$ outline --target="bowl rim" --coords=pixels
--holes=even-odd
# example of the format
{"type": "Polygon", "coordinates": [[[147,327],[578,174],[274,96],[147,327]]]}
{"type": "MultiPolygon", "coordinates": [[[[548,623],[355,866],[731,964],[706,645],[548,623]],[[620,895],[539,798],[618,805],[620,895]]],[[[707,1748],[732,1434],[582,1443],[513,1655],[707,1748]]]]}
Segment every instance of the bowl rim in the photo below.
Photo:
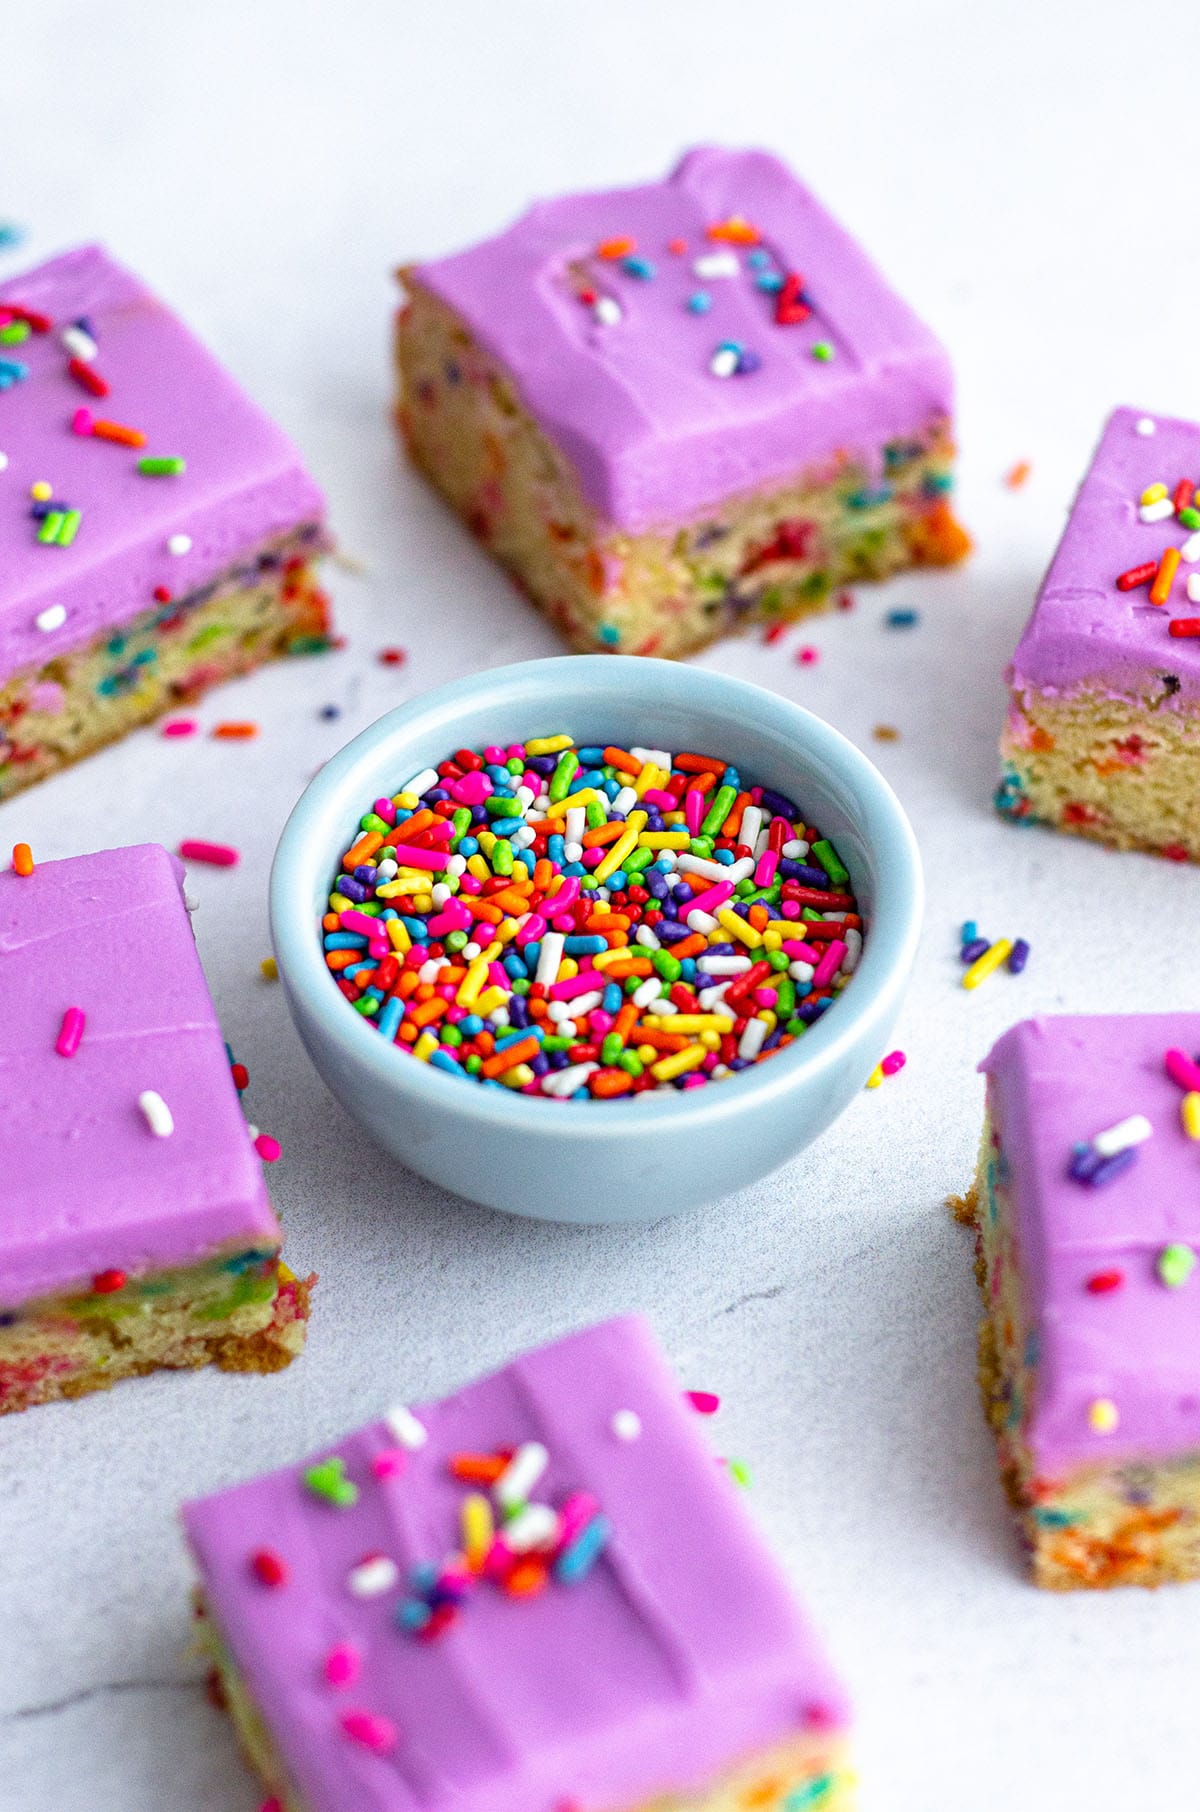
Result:
{"type": "Polygon", "coordinates": [[[743,678],[650,657],[567,654],[473,672],[402,703],[357,733],[313,775],[289,815],[275,851],[269,882],[269,928],[280,974],[294,1018],[302,1009],[320,1021],[322,1034],[353,1070],[366,1069],[383,1085],[438,1109],[528,1133],[626,1137],[634,1127],[676,1129],[683,1119],[723,1120],[780,1102],[794,1087],[834,1071],[869,1021],[888,1018],[908,980],[923,923],[924,881],[915,833],[893,789],[866,755],[838,730],[808,709],[743,678]],[[704,710],[738,719],[752,713],[758,727],[825,762],[847,784],[857,815],[881,820],[863,841],[888,844],[886,862],[880,860],[872,925],[856,975],[871,985],[847,992],[803,1037],[773,1058],[703,1089],[647,1091],[630,1099],[546,1102],[508,1089],[465,1088],[461,1079],[393,1051],[352,1011],[331,982],[307,903],[316,874],[334,873],[337,852],[316,853],[313,823],[328,811],[349,819],[365,795],[360,769],[384,758],[387,747],[412,735],[425,719],[477,704],[488,691],[531,683],[546,686],[548,703],[561,685],[576,686],[586,668],[589,682],[620,693],[631,666],[695,697],[704,710]]]}

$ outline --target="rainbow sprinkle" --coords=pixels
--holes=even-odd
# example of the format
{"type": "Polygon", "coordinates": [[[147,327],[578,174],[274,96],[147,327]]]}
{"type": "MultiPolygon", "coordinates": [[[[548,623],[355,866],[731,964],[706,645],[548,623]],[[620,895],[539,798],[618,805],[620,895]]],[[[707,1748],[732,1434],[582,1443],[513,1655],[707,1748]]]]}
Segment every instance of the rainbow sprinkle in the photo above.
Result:
{"type": "Polygon", "coordinates": [[[505,748],[465,749],[412,777],[394,796],[376,799],[344,853],[322,924],[325,960],[345,998],[387,1039],[450,1075],[553,1099],[607,1099],[657,1088],[694,1088],[746,1068],[799,1038],[845,988],[862,953],[862,922],[847,870],[835,849],[786,797],[743,780],[731,765],[708,754],[577,744],[557,733],[505,748]]]}

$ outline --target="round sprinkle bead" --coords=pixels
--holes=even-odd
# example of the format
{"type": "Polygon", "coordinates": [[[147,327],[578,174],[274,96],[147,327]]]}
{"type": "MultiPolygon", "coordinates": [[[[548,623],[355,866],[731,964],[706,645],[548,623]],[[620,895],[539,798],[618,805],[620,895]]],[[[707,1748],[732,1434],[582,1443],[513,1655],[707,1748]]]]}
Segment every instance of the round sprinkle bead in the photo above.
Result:
{"type": "Polygon", "coordinates": [[[612,1431],[618,1440],[629,1443],[637,1440],[641,1434],[642,1424],[637,1412],[630,1409],[620,1409],[612,1417],[612,1431]]]}
{"type": "Polygon", "coordinates": [[[193,544],[191,537],[184,533],[176,533],[169,537],[166,545],[168,553],[174,556],[184,556],[190,552],[193,544]]]}
{"type": "Polygon", "coordinates": [[[864,932],[848,869],[794,802],[753,782],[717,756],[600,743],[580,746],[564,733],[501,747],[461,748],[368,805],[346,847],[321,926],[326,966],[350,1007],[389,1041],[447,1075],[555,1100],[619,1099],[657,1088],[692,1089],[725,1079],[796,1041],[835,1001],[860,960],[864,932]]]}
{"type": "Polygon", "coordinates": [[[1116,1404],[1109,1398],[1097,1398],[1089,1404],[1087,1414],[1089,1427],[1097,1434],[1106,1435],[1113,1433],[1119,1425],[1119,1414],[1116,1404]]]}

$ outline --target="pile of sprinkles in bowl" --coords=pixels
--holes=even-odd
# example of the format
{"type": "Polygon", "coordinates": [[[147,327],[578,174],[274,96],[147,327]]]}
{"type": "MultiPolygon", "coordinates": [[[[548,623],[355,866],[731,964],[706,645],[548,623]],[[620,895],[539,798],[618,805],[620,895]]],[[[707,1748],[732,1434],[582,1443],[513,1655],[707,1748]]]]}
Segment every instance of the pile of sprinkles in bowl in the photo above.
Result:
{"type": "Polygon", "coordinates": [[[855,969],[862,950],[862,923],[845,864],[789,798],[743,780],[732,765],[706,754],[577,744],[556,733],[503,748],[461,749],[371,806],[343,857],[322,923],[326,963],[346,999],[381,1035],[432,1066],[475,1082],[558,1099],[609,1099],[661,1088],[692,1089],[746,1068],[790,1044],[828,1009],[855,969]]]}

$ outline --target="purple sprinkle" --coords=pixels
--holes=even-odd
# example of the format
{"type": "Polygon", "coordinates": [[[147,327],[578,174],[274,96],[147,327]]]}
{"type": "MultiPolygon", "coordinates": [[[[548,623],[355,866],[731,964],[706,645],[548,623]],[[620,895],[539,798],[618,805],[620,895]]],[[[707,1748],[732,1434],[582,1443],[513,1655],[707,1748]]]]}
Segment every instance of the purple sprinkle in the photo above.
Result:
{"type": "Polygon", "coordinates": [[[1130,1147],[1102,1160],[1092,1172],[1089,1181],[1094,1186],[1100,1186],[1112,1180],[1135,1162],[1137,1155],[1137,1147],[1130,1147]]]}
{"type": "Polygon", "coordinates": [[[961,953],[961,960],[964,965],[971,965],[991,947],[988,939],[984,938],[977,938],[962,946],[961,953]]]}
{"type": "Polygon", "coordinates": [[[1017,939],[1007,959],[1007,966],[1010,972],[1017,974],[1021,973],[1025,967],[1030,954],[1030,947],[1027,941],[1023,939],[1017,939]]]}

